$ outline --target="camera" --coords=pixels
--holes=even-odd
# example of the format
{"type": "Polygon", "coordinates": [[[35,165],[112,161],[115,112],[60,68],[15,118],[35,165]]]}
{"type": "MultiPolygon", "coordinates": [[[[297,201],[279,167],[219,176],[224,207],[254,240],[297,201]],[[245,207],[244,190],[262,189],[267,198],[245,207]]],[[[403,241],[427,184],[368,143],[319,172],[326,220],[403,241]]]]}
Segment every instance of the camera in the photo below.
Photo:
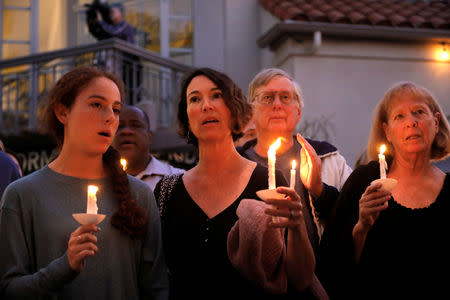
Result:
{"type": "Polygon", "coordinates": [[[103,20],[107,23],[111,24],[110,13],[110,8],[109,4],[105,1],[99,0],[95,0],[90,4],[86,4],[83,6],[87,7],[86,14],[86,20],[89,31],[96,39],[101,40],[106,39],[111,37],[111,35],[104,31],[98,22],[97,17],[97,11],[99,11],[102,16],[103,20]]]}

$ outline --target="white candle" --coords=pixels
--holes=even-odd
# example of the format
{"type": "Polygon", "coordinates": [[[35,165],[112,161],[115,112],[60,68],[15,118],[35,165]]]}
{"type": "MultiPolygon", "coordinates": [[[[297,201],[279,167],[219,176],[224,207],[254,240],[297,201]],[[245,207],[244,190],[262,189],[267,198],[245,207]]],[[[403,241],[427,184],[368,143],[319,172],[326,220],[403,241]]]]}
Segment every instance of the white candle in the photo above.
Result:
{"type": "Polygon", "coordinates": [[[89,185],[88,188],[87,210],[87,214],[97,214],[98,210],[97,203],[96,193],[98,190],[98,186],[93,185],[89,185]]]}
{"type": "Polygon", "coordinates": [[[122,158],[121,160],[120,158],[120,164],[121,164],[124,171],[126,171],[127,165],[127,160],[122,158]]]}
{"type": "Polygon", "coordinates": [[[276,187],[275,172],[276,150],[280,147],[281,143],[281,138],[279,138],[269,147],[268,154],[268,173],[269,171],[268,179],[269,189],[275,189],[276,187]]]}
{"type": "Polygon", "coordinates": [[[295,188],[296,169],[296,162],[294,159],[292,162],[292,168],[290,172],[290,188],[293,189],[295,188]]]}
{"type": "Polygon", "coordinates": [[[386,174],[387,164],[385,158],[386,157],[382,154],[385,152],[386,148],[387,147],[383,144],[380,148],[380,152],[378,156],[379,157],[380,173],[380,178],[382,179],[386,178],[386,174]]]}

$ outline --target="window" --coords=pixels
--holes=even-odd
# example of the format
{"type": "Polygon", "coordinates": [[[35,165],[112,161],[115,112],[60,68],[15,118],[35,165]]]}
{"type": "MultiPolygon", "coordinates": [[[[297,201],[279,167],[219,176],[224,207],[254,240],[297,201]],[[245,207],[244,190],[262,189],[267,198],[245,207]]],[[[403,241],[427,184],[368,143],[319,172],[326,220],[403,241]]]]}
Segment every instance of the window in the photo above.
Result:
{"type": "MultiPolygon", "coordinates": [[[[193,65],[193,27],[192,4],[193,0],[125,0],[120,2],[122,3],[125,11],[125,20],[135,28],[135,39],[138,45],[151,51],[157,52],[166,57],[169,57],[185,64],[193,65]]],[[[77,44],[91,43],[95,41],[87,29],[85,12],[87,8],[84,4],[89,4],[93,1],[78,0],[78,5],[76,9],[78,21],[77,36],[77,44]]]]}
{"type": "Polygon", "coordinates": [[[0,0],[0,34],[2,34],[2,38],[0,38],[0,59],[6,59],[29,55],[33,53],[49,51],[67,47],[67,0],[0,0]]]}

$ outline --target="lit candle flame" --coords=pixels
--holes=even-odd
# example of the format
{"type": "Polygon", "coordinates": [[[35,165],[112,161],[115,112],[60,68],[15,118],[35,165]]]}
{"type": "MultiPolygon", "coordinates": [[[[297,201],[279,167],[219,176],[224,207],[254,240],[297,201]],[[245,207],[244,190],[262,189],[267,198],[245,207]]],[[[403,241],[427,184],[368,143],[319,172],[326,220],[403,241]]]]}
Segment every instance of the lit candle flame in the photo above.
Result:
{"type": "Polygon", "coordinates": [[[294,189],[295,187],[296,171],[296,160],[293,160],[292,163],[292,168],[290,174],[291,175],[290,178],[290,188],[294,189]]]}
{"type": "Polygon", "coordinates": [[[88,185],[88,190],[87,209],[87,214],[97,214],[98,211],[96,194],[99,188],[97,187],[99,186],[92,185],[88,185]]]}
{"type": "Polygon", "coordinates": [[[127,160],[122,158],[121,160],[120,158],[120,164],[121,164],[124,171],[126,171],[127,165],[127,160]]]}
{"type": "Polygon", "coordinates": [[[280,137],[270,146],[268,151],[272,154],[272,152],[274,156],[276,152],[276,151],[281,145],[281,137],[280,137]]]}
{"type": "Polygon", "coordinates": [[[380,148],[380,152],[378,156],[379,157],[380,173],[380,178],[382,179],[386,178],[387,163],[386,162],[384,154],[383,156],[384,151],[385,153],[386,147],[383,143],[380,148]]]}
{"type": "Polygon", "coordinates": [[[281,146],[281,137],[280,137],[269,147],[268,154],[268,181],[269,189],[275,189],[276,187],[275,172],[276,150],[281,146]]]}
{"type": "Polygon", "coordinates": [[[96,195],[96,193],[98,190],[99,189],[98,186],[93,185],[89,185],[88,188],[88,193],[92,195],[96,195]]]}
{"type": "Polygon", "coordinates": [[[440,57],[441,61],[442,59],[443,61],[448,60],[449,56],[449,55],[446,49],[442,49],[444,50],[441,50],[440,57]]]}

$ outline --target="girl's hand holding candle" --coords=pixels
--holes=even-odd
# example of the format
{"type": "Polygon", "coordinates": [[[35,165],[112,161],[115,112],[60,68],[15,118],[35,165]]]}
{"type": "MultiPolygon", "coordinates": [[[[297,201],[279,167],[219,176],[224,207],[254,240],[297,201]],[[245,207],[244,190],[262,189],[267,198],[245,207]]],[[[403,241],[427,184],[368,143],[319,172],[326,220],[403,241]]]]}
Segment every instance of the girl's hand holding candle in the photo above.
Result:
{"type": "Polygon", "coordinates": [[[98,250],[97,244],[97,237],[94,235],[100,230],[96,225],[91,223],[79,227],[71,233],[70,238],[68,243],[67,256],[70,267],[74,270],[80,272],[83,268],[85,263],[85,259],[96,254],[98,250]]]}

